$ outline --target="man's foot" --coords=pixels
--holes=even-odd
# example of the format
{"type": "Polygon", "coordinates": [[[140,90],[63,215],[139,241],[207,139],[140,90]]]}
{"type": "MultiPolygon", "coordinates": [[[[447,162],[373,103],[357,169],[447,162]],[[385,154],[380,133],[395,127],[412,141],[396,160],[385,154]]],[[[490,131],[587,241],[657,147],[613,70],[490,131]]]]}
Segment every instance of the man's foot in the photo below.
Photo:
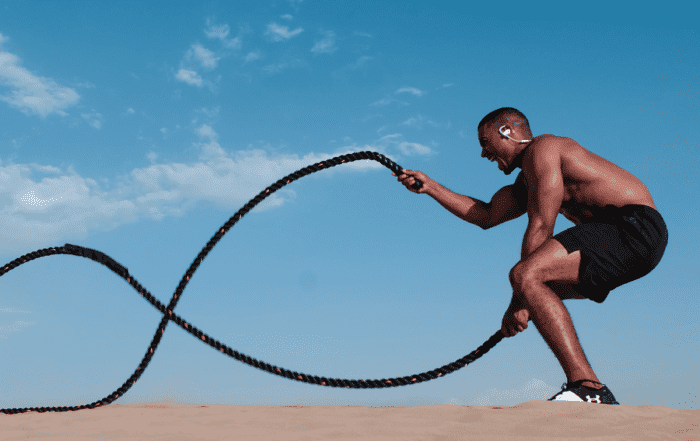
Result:
{"type": "Polygon", "coordinates": [[[558,393],[547,401],[565,401],[584,402],[604,404],[619,405],[612,393],[605,385],[589,380],[581,380],[571,383],[565,383],[562,387],[562,391],[558,393]],[[596,383],[602,386],[597,389],[584,386],[583,383],[596,383]]]}
{"type": "Polygon", "coordinates": [[[604,386],[602,383],[590,381],[587,380],[582,383],[582,385],[587,387],[590,389],[596,389],[596,390],[600,389],[604,386]]]}

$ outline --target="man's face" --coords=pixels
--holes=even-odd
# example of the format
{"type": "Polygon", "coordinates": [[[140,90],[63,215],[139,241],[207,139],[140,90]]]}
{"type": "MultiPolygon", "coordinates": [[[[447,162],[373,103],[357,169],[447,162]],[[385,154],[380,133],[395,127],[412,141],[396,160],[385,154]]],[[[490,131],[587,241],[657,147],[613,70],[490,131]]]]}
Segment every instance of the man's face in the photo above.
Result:
{"type": "Polygon", "coordinates": [[[502,142],[502,138],[497,132],[497,130],[487,125],[481,127],[478,132],[479,142],[482,148],[481,156],[486,158],[493,162],[497,162],[498,168],[505,173],[504,174],[509,175],[514,170],[509,170],[509,164],[507,161],[508,153],[508,145],[502,142]]]}

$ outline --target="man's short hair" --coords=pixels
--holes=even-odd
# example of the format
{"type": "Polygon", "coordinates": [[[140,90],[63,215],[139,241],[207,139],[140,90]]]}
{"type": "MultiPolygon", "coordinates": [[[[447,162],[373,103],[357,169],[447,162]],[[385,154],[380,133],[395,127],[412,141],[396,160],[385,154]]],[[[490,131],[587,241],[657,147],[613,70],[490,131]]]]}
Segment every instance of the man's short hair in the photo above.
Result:
{"type": "Polygon", "coordinates": [[[512,126],[517,126],[523,134],[530,138],[532,137],[532,133],[530,129],[528,121],[524,114],[515,108],[508,107],[504,107],[493,111],[488,114],[482,119],[478,125],[478,129],[481,129],[485,124],[501,126],[504,124],[508,124],[512,126]]]}

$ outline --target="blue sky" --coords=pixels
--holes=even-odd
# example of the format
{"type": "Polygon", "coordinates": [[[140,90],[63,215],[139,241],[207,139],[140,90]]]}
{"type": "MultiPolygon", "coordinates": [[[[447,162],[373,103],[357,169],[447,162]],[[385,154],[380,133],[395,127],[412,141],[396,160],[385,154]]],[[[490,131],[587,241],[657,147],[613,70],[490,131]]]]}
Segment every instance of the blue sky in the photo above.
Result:
{"type": "MultiPolygon", "coordinates": [[[[195,256],[226,221],[261,190],[294,171],[332,157],[364,150],[378,151],[407,169],[419,170],[455,192],[488,201],[498,189],[515,181],[481,156],[475,127],[485,114],[504,105],[520,109],[528,117],[533,133],[566,136],[636,175],[648,187],[669,228],[670,243],[660,264],[650,275],[614,290],[602,305],[586,300],[566,300],[583,349],[597,374],[622,404],[697,408],[699,379],[690,367],[698,364],[698,171],[698,32],[691,14],[677,14],[683,3],[661,10],[613,8],[603,3],[576,10],[505,2],[499,8],[438,2],[280,1],[263,2],[199,2],[143,5],[139,2],[2,2],[0,14],[0,259],[6,263],[34,250],[71,243],[102,251],[121,263],[161,302],[167,303],[195,256]]],[[[487,231],[456,218],[428,195],[410,193],[379,162],[359,161],[313,174],[280,189],[237,223],[209,254],[185,290],[175,312],[208,335],[253,358],[307,374],[338,378],[379,379],[425,372],[461,358],[498,331],[512,294],[507,272],[519,261],[527,216],[487,231]]],[[[85,259],[63,255],[36,259],[2,276],[0,286],[0,408],[87,404],[111,394],[133,373],[147,350],[162,316],[109,269],[85,259]]],[[[243,405],[507,405],[550,398],[567,378],[535,327],[503,341],[477,362],[443,378],[414,386],[377,390],[325,388],[279,378],[227,357],[170,323],[151,363],[137,382],[115,405],[157,401],[243,405]]],[[[574,225],[559,215],[554,234],[574,225]]]]}

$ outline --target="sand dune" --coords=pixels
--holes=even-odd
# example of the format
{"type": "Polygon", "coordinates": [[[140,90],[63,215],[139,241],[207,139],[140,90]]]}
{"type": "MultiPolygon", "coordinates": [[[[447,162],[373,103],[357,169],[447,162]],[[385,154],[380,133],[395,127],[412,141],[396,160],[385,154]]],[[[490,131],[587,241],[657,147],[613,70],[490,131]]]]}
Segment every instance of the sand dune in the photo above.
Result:
{"type": "Polygon", "coordinates": [[[700,410],[681,410],[657,406],[603,405],[584,403],[529,401],[513,407],[440,405],[434,406],[387,407],[380,408],[359,406],[255,406],[146,404],[140,405],[114,404],[94,409],[66,412],[29,413],[13,415],[0,414],[0,439],[4,441],[37,439],[66,440],[230,440],[422,440],[578,440],[700,440],[700,410]]]}

